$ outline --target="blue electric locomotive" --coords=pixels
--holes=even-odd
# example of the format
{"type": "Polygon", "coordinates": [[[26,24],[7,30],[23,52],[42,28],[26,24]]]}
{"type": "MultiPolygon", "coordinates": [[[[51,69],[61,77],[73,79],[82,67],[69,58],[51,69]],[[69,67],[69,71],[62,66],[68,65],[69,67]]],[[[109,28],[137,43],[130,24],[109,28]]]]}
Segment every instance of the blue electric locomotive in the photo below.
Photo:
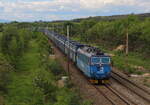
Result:
{"type": "Polygon", "coordinates": [[[111,58],[107,54],[103,53],[99,50],[97,48],[86,45],[81,44],[75,41],[71,40],[68,42],[66,37],[50,31],[46,29],[45,30],[44,32],[63,53],[67,55],[68,53],[69,55],[69,57],[83,73],[90,79],[92,83],[96,83],[106,81],[110,78],[111,68],[111,58]]]}
{"type": "Polygon", "coordinates": [[[89,46],[85,46],[80,48],[79,48],[77,52],[77,67],[79,67],[82,72],[88,77],[90,78],[91,82],[97,83],[99,82],[103,82],[107,81],[110,77],[111,69],[111,63],[110,56],[106,55],[108,54],[103,53],[99,50],[96,48],[89,46]]]}

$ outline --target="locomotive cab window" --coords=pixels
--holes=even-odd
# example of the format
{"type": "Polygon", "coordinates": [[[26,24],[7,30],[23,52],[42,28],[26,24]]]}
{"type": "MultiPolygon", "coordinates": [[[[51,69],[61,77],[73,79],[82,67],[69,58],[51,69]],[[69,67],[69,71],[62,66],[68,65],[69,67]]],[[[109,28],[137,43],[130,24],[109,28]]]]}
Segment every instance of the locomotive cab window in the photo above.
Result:
{"type": "Polygon", "coordinates": [[[101,60],[102,63],[106,64],[110,63],[110,58],[108,57],[102,57],[101,60]]]}
{"type": "Polygon", "coordinates": [[[108,57],[92,57],[91,62],[93,64],[99,64],[100,63],[105,64],[109,64],[110,62],[110,58],[108,57]]]}
{"type": "Polygon", "coordinates": [[[100,63],[100,58],[98,57],[92,57],[91,61],[93,64],[97,64],[100,63]]]}

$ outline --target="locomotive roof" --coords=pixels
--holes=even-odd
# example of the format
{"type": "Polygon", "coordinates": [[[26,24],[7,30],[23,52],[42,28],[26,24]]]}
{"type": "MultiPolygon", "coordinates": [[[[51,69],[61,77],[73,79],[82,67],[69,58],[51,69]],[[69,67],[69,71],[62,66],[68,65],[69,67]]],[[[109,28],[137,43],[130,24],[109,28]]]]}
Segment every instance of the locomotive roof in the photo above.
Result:
{"type": "Polygon", "coordinates": [[[92,57],[93,55],[93,57],[96,56],[108,56],[108,55],[104,53],[100,50],[98,48],[87,45],[86,45],[82,47],[78,50],[79,52],[84,54],[88,56],[88,57],[92,57]]]}

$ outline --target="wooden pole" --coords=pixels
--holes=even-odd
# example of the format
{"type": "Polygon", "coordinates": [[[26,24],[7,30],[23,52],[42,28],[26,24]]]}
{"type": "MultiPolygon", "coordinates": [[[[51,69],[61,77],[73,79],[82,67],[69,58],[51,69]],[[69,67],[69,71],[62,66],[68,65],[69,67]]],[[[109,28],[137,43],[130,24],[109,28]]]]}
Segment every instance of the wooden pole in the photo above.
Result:
{"type": "Polygon", "coordinates": [[[129,49],[129,40],[128,33],[128,29],[127,27],[126,36],[126,55],[128,55],[129,49]]]}
{"type": "Polygon", "coordinates": [[[53,34],[55,31],[55,26],[53,24],[53,34]]]}
{"type": "MultiPolygon", "coordinates": [[[[129,46],[129,37],[128,33],[129,35],[128,31],[128,27],[126,30],[126,54],[125,61],[126,67],[127,69],[129,65],[128,64],[128,58],[129,46]]],[[[128,74],[128,70],[126,70],[127,76],[128,74]]]]}
{"type": "Polygon", "coordinates": [[[69,79],[71,79],[70,72],[70,66],[69,68],[70,64],[70,58],[69,60],[70,54],[70,49],[69,51],[70,47],[70,43],[69,34],[70,34],[69,30],[70,28],[68,24],[67,26],[67,34],[68,46],[67,44],[68,48],[68,53],[67,51],[68,55],[67,53],[68,57],[68,65],[67,66],[69,79]]]}

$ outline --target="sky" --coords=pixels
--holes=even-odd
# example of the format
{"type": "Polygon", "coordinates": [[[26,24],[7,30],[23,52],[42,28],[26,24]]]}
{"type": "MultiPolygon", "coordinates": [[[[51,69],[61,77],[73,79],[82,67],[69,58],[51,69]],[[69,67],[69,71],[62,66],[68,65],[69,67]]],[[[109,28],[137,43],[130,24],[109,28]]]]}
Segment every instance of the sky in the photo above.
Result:
{"type": "Polygon", "coordinates": [[[13,20],[20,21],[35,21],[42,20],[46,21],[59,20],[65,20],[77,18],[82,18],[92,16],[106,16],[123,14],[127,14],[136,13],[134,14],[143,13],[150,13],[150,0],[0,0],[0,19],[15,21],[13,20]]]}

